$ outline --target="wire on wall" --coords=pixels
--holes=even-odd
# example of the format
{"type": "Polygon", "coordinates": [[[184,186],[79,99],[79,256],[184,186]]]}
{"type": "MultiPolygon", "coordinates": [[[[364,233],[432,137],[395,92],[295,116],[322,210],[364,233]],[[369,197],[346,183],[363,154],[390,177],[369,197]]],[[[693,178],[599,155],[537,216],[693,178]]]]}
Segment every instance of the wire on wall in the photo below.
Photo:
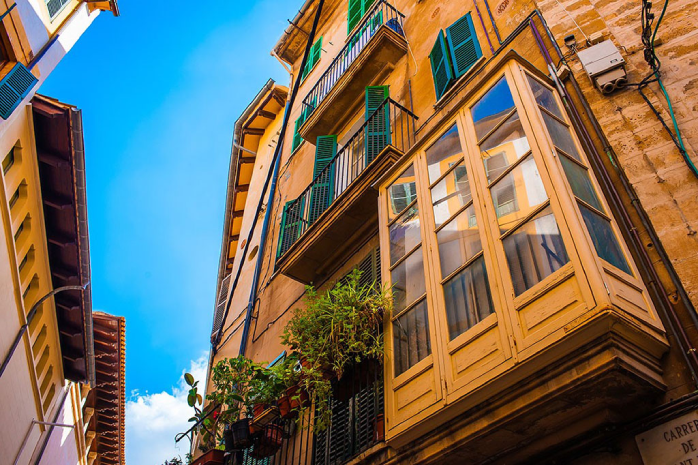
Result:
{"type": "Polygon", "coordinates": [[[644,46],[644,59],[652,70],[639,84],[635,84],[639,92],[645,101],[650,107],[665,129],[680,152],[686,164],[697,179],[698,177],[698,169],[689,156],[683,141],[683,137],[680,130],[669,94],[662,80],[661,71],[661,62],[656,53],[655,44],[657,33],[667,10],[668,6],[669,0],[665,0],[661,13],[654,25],[655,15],[652,11],[652,3],[648,0],[643,0],[641,13],[642,27],[642,42],[644,46]],[[643,89],[653,82],[657,82],[662,93],[667,103],[668,110],[674,130],[673,133],[658,110],[644,93],[643,89]]]}

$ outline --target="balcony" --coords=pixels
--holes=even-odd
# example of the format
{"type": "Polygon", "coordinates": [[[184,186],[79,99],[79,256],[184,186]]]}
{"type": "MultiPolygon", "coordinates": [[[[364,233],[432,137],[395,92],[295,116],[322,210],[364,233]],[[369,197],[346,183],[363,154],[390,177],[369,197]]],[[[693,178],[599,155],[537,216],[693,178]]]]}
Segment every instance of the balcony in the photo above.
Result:
{"type": "Polygon", "coordinates": [[[408,51],[403,27],[404,15],[384,0],[379,0],[356,28],[346,44],[306,97],[303,103],[310,113],[306,121],[299,131],[300,136],[314,144],[318,136],[334,133],[336,128],[341,125],[344,116],[350,114],[352,109],[360,105],[365,87],[378,81],[380,77],[390,72],[397,62],[408,51]]]}
{"type": "Polygon", "coordinates": [[[331,267],[347,253],[351,251],[354,237],[364,237],[371,230],[377,230],[377,203],[378,193],[373,187],[374,182],[405,153],[415,143],[415,130],[417,117],[410,111],[391,99],[386,99],[368,118],[362,126],[346,143],[297,199],[288,204],[284,213],[284,230],[279,242],[277,257],[277,267],[284,274],[303,283],[317,282],[332,271],[331,267]]]}
{"type": "Polygon", "coordinates": [[[346,372],[342,379],[333,381],[333,394],[330,404],[332,408],[332,425],[322,432],[316,431],[310,414],[291,419],[277,418],[258,429],[258,435],[262,434],[264,428],[273,428],[282,431],[283,441],[280,448],[272,455],[255,453],[253,444],[249,449],[233,452],[237,457],[232,463],[248,465],[266,464],[303,465],[342,465],[360,456],[367,457],[379,452],[380,448],[379,444],[383,443],[385,430],[384,416],[383,372],[380,364],[370,361],[365,361],[346,372]]]}

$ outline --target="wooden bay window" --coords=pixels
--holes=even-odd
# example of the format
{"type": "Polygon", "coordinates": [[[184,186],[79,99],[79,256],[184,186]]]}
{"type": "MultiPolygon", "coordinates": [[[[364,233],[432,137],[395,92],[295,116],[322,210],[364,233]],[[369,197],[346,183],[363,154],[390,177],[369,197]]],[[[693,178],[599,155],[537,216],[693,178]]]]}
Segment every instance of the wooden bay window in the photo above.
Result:
{"type": "MultiPolygon", "coordinates": [[[[416,423],[439,424],[433,413],[454,403],[454,414],[439,416],[448,420],[516,382],[508,374],[562,341],[601,311],[617,311],[643,321],[655,333],[663,330],[618,230],[556,92],[541,78],[535,77],[515,61],[508,62],[435,135],[405,157],[380,184],[379,214],[383,279],[393,289],[394,309],[385,322],[386,359],[385,376],[387,438],[414,437],[406,434],[416,423]]],[[[559,349],[545,360],[566,357],[559,349]]]]}

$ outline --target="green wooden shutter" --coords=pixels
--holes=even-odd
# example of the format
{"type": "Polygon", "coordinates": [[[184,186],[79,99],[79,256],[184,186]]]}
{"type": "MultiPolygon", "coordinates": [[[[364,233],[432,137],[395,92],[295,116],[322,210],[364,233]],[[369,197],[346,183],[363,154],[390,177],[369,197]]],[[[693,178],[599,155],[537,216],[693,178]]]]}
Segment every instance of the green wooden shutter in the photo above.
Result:
{"type": "Polygon", "coordinates": [[[311,48],[306,65],[304,69],[301,77],[301,81],[305,80],[305,79],[310,73],[313,69],[316,64],[320,59],[322,50],[322,43],[323,37],[321,36],[315,43],[311,48]]]}
{"type": "Polygon", "coordinates": [[[333,160],[337,152],[337,135],[330,135],[317,137],[315,161],[313,176],[313,185],[311,189],[309,215],[309,224],[313,224],[316,219],[328,208],[334,199],[334,167],[329,167],[333,160]]]}
{"type": "Polygon", "coordinates": [[[363,0],[349,0],[348,7],[348,32],[350,33],[356,26],[360,21],[363,15],[363,0]]]}
{"type": "Polygon", "coordinates": [[[391,143],[390,136],[389,105],[384,103],[389,97],[389,86],[370,86],[366,88],[365,99],[365,117],[367,122],[365,140],[365,146],[366,166],[371,163],[385,147],[391,143]],[[380,111],[376,112],[380,107],[380,111]]]}
{"type": "Polygon", "coordinates": [[[437,100],[441,98],[453,81],[453,73],[449,59],[448,49],[447,49],[443,31],[440,31],[433,48],[429,56],[431,65],[437,100]]]}
{"type": "Polygon", "coordinates": [[[363,0],[362,3],[362,14],[365,15],[369,12],[371,7],[372,7],[375,2],[375,0],[363,0]]]}
{"type": "Polygon", "coordinates": [[[293,138],[292,148],[292,152],[296,150],[301,144],[302,142],[302,138],[299,133],[299,130],[303,123],[303,117],[301,116],[296,120],[293,138]]]}
{"type": "Polygon", "coordinates": [[[482,55],[482,52],[477,38],[472,19],[471,14],[468,13],[448,28],[447,33],[448,43],[455,76],[456,79],[466,73],[482,55]]]}
{"type": "Polygon", "coordinates": [[[0,82],[0,116],[5,120],[7,119],[36,84],[39,80],[22,64],[18,62],[0,82]]]}
{"type": "Polygon", "coordinates": [[[305,196],[298,199],[289,201],[284,205],[277,251],[277,257],[283,256],[288,250],[299,238],[303,230],[303,217],[305,202],[305,196]]]}

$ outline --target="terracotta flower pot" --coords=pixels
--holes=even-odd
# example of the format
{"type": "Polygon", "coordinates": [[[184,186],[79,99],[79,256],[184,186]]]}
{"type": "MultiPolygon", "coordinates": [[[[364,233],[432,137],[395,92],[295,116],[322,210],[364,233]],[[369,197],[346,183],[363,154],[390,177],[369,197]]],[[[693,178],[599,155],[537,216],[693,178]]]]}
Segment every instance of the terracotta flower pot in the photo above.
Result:
{"type": "Polygon", "coordinates": [[[286,396],[288,396],[291,408],[292,409],[299,409],[297,408],[308,406],[310,400],[309,396],[307,392],[296,385],[291,387],[286,390],[286,396]]]}
{"type": "Polygon", "coordinates": [[[290,397],[287,395],[283,395],[278,401],[278,406],[281,417],[286,418],[291,418],[294,412],[292,410],[290,397]]]}
{"type": "Polygon", "coordinates": [[[265,404],[254,404],[253,409],[253,416],[256,418],[260,416],[267,408],[268,406],[265,404]]]}
{"type": "Polygon", "coordinates": [[[384,414],[377,414],[374,424],[374,441],[380,442],[385,440],[385,425],[384,414]]]}

